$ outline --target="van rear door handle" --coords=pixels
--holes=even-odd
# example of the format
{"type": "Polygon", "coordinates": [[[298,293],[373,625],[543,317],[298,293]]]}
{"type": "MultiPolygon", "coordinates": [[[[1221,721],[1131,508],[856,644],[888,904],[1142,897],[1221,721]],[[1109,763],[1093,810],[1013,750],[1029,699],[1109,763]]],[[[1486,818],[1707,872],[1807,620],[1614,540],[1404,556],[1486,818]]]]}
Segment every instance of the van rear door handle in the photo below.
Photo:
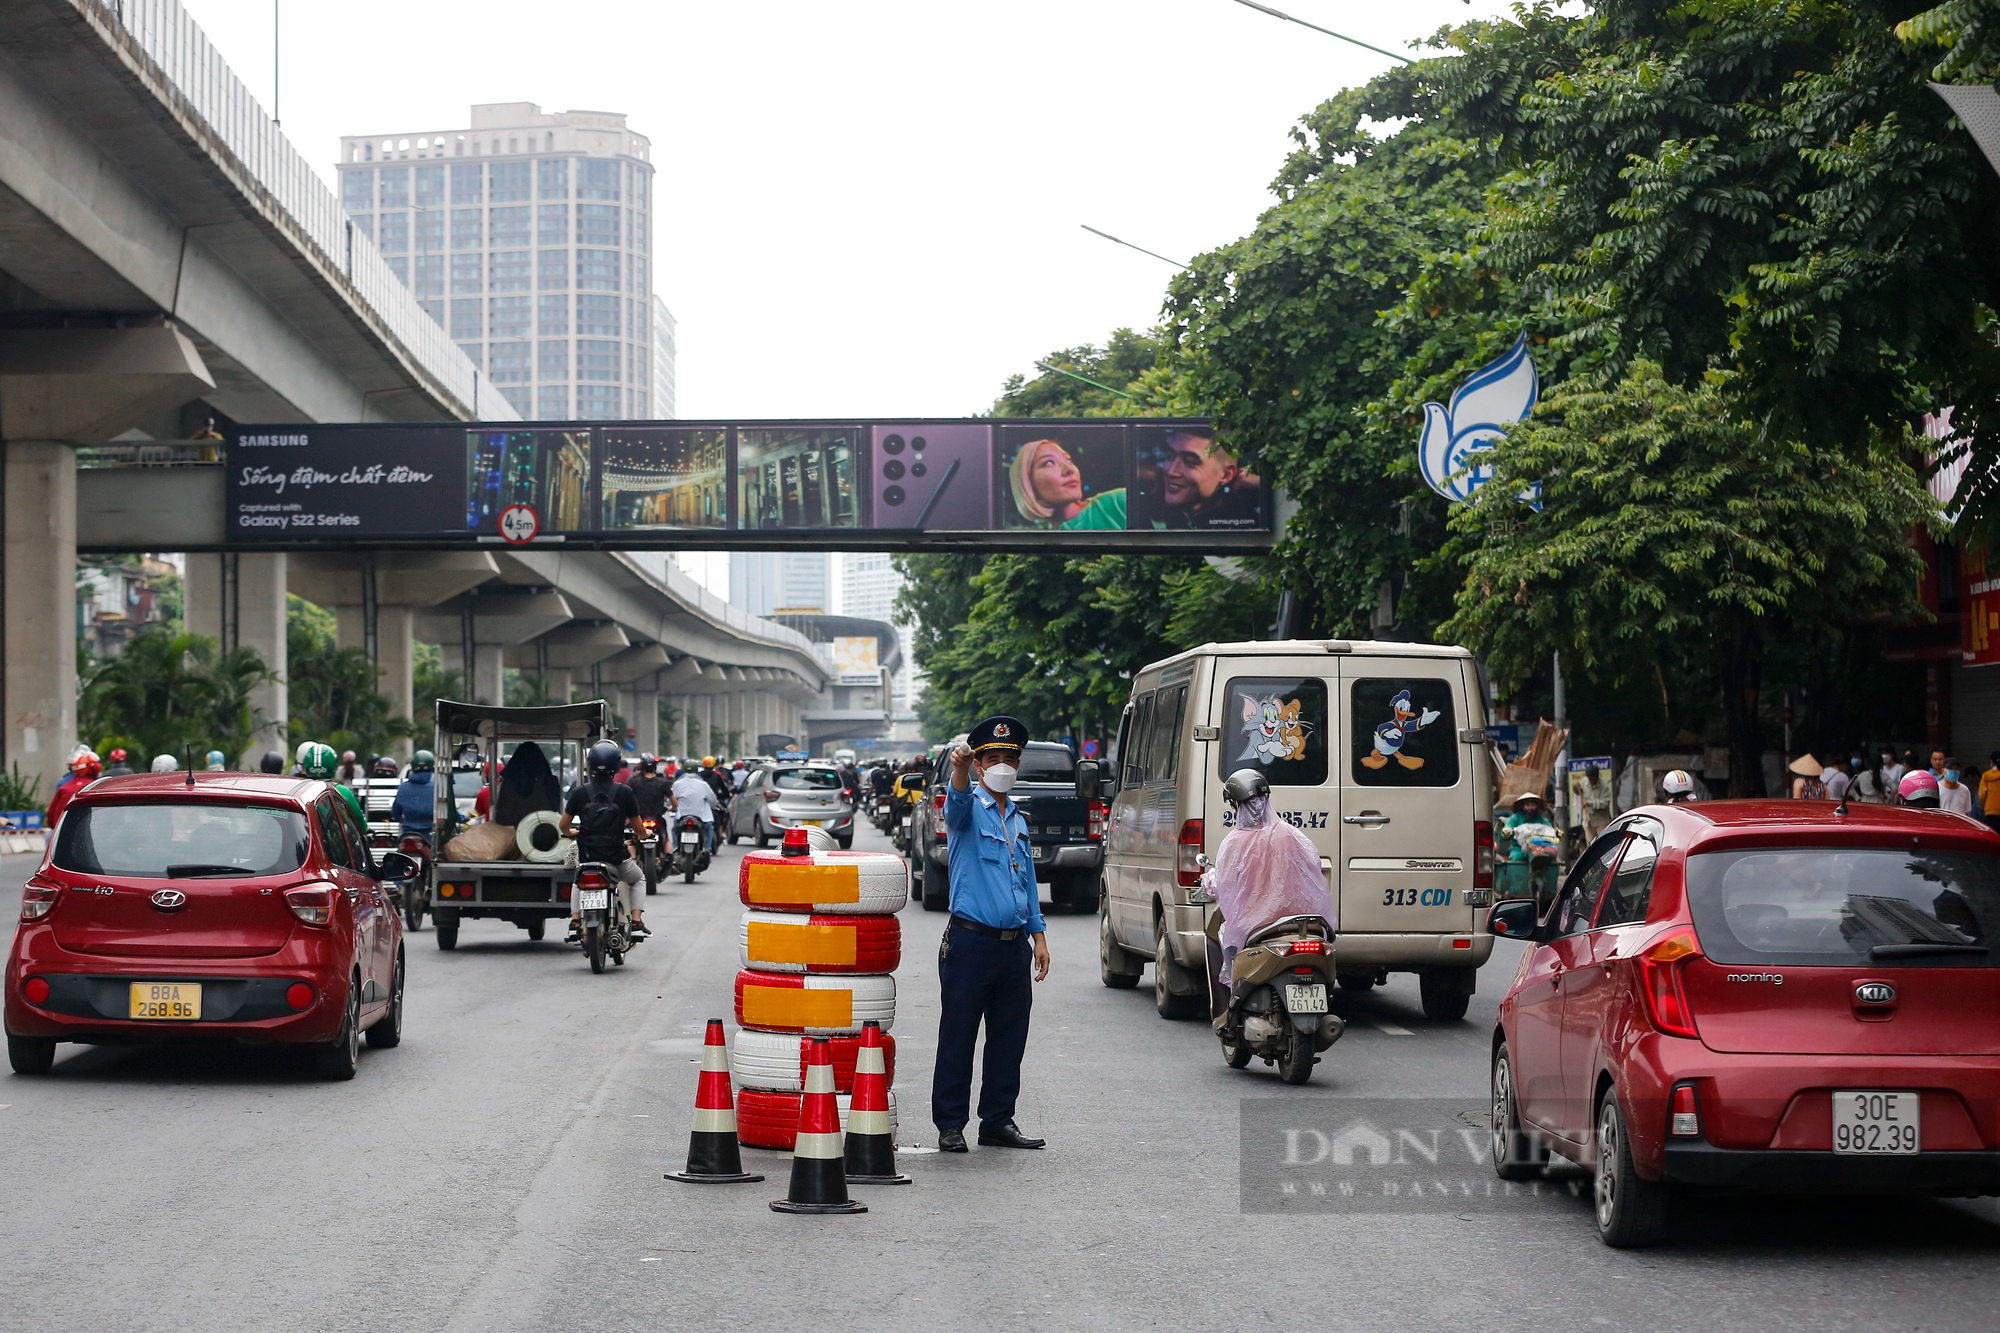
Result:
{"type": "Polygon", "coordinates": [[[1367,811],[1357,815],[1343,816],[1342,820],[1343,824],[1374,827],[1391,823],[1391,817],[1374,811],[1367,811]]]}

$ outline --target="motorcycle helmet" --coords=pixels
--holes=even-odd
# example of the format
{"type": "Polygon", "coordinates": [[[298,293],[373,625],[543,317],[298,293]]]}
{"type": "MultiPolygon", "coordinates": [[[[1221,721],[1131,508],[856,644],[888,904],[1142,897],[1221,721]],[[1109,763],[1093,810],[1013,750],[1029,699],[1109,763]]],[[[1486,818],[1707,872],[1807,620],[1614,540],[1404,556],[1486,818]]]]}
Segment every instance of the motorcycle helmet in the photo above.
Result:
{"type": "Polygon", "coordinates": [[[1662,794],[1670,804],[1693,799],[1694,785],[1692,777],[1685,770],[1675,769],[1670,771],[1662,778],[1661,785],[1662,794]]]}
{"type": "Polygon", "coordinates": [[[283,774],[285,767],[284,756],[278,751],[267,751],[260,760],[260,772],[267,774],[283,774]]]}
{"type": "Polygon", "coordinates": [[[652,755],[642,755],[638,765],[638,770],[641,774],[650,775],[655,773],[659,762],[652,755]]]}
{"type": "Polygon", "coordinates": [[[72,772],[88,776],[98,764],[98,756],[92,751],[87,748],[81,748],[79,752],[73,755],[68,766],[72,772]]]}
{"type": "Polygon", "coordinates": [[[394,758],[389,756],[382,756],[374,760],[370,766],[371,776],[393,778],[398,776],[398,765],[394,758]]]}
{"type": "Polygon", "coordinates": [[[178,770],[178,763],[173,755],[164,753],[154,757],[151,763],[151,771],[157,773],[173,772],[178,770]]]}
{"type": "Polygon", "coordinates": [[[1935,809],[1939,807],[1939,790],[1937,780],[1928,770],[1919,769],[1906,775],[1900,782],[1898,792],[1904,805],[1919,808],[1935,809]]]}
{"type": "Polygon", "coordinates": [[[226,771],[226,763],[224,753],[218,749],[207,752],[205,759],[206,769],[211,772],[219,772],[226,771]]]}
{"type": "Polygon", "coordinates": [[[429,772],[435,769],[435,755],[427,749],[419,749],[414,752],[411,763],[411,771],[416,772],[429,772]]]}
{"type": "Polygon", "coordinates": [[[592,746],[588,753],[586,762],[587,770],[592,776],[608,778],[615,774],[623,761],[623,757],[618,747],[610,741],[600,741],[592,746]]]}
{"type": "Polygon", "coordinates": [[[298,762],[305,776],[322,780],[330,779],[334,776],[336,761],[334,753],[330,747],[322,743],[308,742],[300,747],[298,762]]]}
{"type": "Polygon", "coordinates": [[[702,760],[702,767],[706,769],[710,769],[715,767],[717,761],[715,755],[705,755],[702,760]]]}
{"type": "Polygon", "coordinates": [[[1270,796],[1270,786],[1264,774],[1259,769],[1243,768],[1232,773],[1225,782],[1224,791],[1225,800],[1233,806],[1240,806],[1251,799],[1270,796]]]}
{"type": "Polygon", "coordinates": [[[126,762],[129,756],[126,750],[121,747],[114,747],[109,754],[109,758],[112,763],[122,763],[126,762]]]}

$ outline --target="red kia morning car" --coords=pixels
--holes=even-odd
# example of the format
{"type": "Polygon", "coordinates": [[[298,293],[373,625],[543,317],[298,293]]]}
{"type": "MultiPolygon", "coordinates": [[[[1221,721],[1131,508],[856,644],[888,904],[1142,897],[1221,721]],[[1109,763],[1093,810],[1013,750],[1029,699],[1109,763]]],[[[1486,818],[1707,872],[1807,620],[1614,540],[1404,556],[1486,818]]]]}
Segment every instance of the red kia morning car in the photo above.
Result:
{"type": "Polygon", "coordinates": [[[1596,1226],[1606,1243],[1628,1247],[1658,1238],[1670,1192],[1678,1185],[1807,1192],[1979,1195],[2000,1193],[2000,837],[1970,817],[1896,807],[1784,801],[1725,801],[1640,808],[1618,819],[1579,859],[1543,921],[1529,902],[1499,903],[1489,917],[1493,933],[1529,941],[1492,1038],[1492,1093],[1495,1170],[1511,1181],[1539,1173],[1550,1149],[1595,1171],[1596,1226]]]}
{"type": "Polygon", "coordinates": [[[401,925],[376,877],[409,873],[392,852],[375,862],[349,809],[324,782],[274,776],[176,773],[123,776],[94,783],[68,805],[44,863],[29,880],[5,973],[4,1023],[13,1071],[36,1075],[50,1070],[57,1043],[209,1039],[307,1045],[321,1074],[339,1080],[354,1076],[362,1032],[373,1047],[392,1047],[401,1040],[404,982],[401,925]]]}

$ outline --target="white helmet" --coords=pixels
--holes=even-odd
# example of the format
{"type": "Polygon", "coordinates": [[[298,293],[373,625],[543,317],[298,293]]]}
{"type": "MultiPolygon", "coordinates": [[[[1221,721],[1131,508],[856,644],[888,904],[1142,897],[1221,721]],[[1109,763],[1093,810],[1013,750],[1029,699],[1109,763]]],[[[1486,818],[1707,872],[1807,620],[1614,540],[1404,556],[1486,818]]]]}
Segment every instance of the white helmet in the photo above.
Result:
{"type": "Polygon", "coordinates": [[[155,756],[151,763],[151,771],[157,773],[178,771],[178,764],[176,759],[171,753],[163,753],[155,756]]]}
{"type": "Polygon", "coordinates": [[[1695,788],[1692,777],[1685,770],[1675,769],[1665,774],[1661,783],[1662,793],[1670,803],[1693,798],[1695,788]]]}

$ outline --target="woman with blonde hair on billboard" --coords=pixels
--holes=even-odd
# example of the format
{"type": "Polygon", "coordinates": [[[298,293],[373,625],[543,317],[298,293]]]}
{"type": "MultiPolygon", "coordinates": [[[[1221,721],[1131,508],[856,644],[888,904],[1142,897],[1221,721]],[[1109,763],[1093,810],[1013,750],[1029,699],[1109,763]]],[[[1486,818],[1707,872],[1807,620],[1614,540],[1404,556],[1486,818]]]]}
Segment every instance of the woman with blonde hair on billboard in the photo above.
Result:
{"type": "Polygon", "coordinates": [[[1018,513],[1033,526],[1079,530],[1123,530],[1127,524],[1127,495],[1122,486],[1085,500],[1082,473],[1067,450],[1055,439],[1039,439],[1020,446],[1008,469],[1011,493],[1018,513]]]}

